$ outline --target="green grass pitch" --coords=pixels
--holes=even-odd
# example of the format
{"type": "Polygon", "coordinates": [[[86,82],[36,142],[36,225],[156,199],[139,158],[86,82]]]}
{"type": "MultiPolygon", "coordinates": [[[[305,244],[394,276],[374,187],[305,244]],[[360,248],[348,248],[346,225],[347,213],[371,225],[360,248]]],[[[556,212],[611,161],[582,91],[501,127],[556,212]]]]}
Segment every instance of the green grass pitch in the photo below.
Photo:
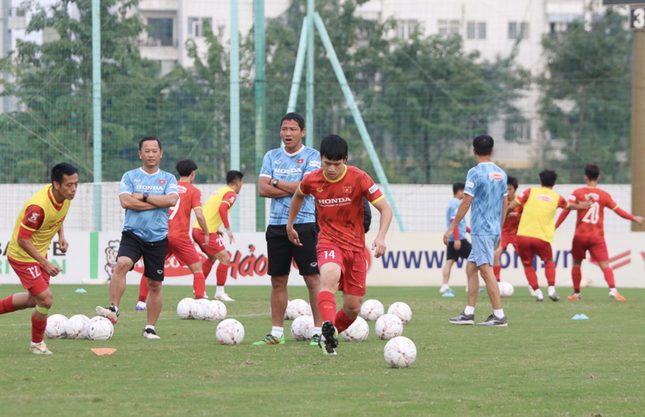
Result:
{"type": "MultiPolygon", "coordinates": [[[[336,358],[324,356],[319,348],[293,340],[289,332],[290,321],[286,321],[287,343],[281,346],[251,346],[270,330],[269,287],[228,287],[236,302],[227,303],[228,317],[241,320],[247,333],[241,346],[220,346],[215,337],[216,323],[178,320],[175,310],[177,301],[192,294],[191,287],[164,286],[164,308],[156,329],[162,340],[144,340],[140,333],[145,324],[145,312],[134,312],[138,288],[129,285],[121,305],[121,316],[112,341],[67,340],[45,340],[54,354],[46,358],[29,354],[30,310],[0,316],[0,416],[176,416],[180,415],[285,416],[331,415],[348,416],[611,416],[644,415],[645,343],[644,330],[645,290],[620,290],[629,302],[620,304],[607,297],[607,289],[583,289],[583,301],[535,302],[525,287],[517,288],[513,297],[502,300],[509,323],[508,329],[450,325],[447,321],[465,307],[465,292],[459,287],[455,298],[441,298],[437,288],[369,288],[366,298],[377,298],[387,307],[395,301],[405,301],[412,308],[413,318],[402,334],[414,340],[418,351],[416,363],[408,369],[391,369],[382,358],[385,342],[376,338],[372,321],[368,341],[361,343],[341,342],[336,358]],[[109,347],[119,349],[111,356],[97,357],[89,349],[93,347],[109,347]],[[570,320],[577,313],[585,313],[591,320],[570,320]]],[[[54,285],[54,314],[94,316],[94,307],[108,300],[108,286],[86,286],[87,294],[76,294],[74,286],[54,285]]],[[[486,293],[481,293],[475,316],[482,322],[492,311],[486,293]]],[[[0,299],[20,290],[18,285],[1,285],[0,299]]],[[[305,287],[291,287],[289,298],[306,298],[305,287]]],[[[560,289],[560,296],[568,295],[567,289],[560,289]]]]}

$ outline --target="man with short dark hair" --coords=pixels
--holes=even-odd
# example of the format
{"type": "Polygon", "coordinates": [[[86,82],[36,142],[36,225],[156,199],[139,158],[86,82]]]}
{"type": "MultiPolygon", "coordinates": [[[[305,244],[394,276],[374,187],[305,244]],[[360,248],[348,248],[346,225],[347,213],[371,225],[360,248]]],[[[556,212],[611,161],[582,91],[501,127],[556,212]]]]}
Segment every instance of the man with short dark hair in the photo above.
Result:
{"type": "MultiPolygon", "coordinates": [[[[449,286],[449,281],[452,267],[458,258],[468,259],[471,249],[470,242],[466,239],[466,234],[469,229],[467,226],[465,217],[463,218],[454,231],[453,235],[450,236],[446,254],[446,261],[443,268],[443,280],[440,293],[450,292],[454,292],[449,286]]],[[[453,184],[453,197],[449,202],[446,213],[447,228],[449,228],[457,212],[459,206],[464,197],[465,184],[462,182],[457,182],[453,184]]]]}
{"type": "Polygon", "coordinates": [[[539,174],[541,188],[531,188],[522,192],[508,207],[508,212],[512,212],[518,206],[523,206],[523,211],[517,233],[517,240],[519,248],[519,254],[529,283],[534,291],[534,295],[539,303],[545,299],[537,281],[537,277],[533,264],[533,258],[537,254],[545,264],[545,273],[548,284],[548,296],[554,302],[560,299],[555,290],[556,267],[553,261],[551,244],[555,228],[554,216],[558,208],[563,208],[571,210],[586,210],[589,206],[588,202],[578,203],[569,203],[562,197],[552,190],[557,180],[557,173],[552,170],[544,170],[539,174]]]}
{"type": "Polygon", "coordinates": [[[281,119],[280,134],[284,147],[271,150],[264,157],[261,171],[258,181],[258,189],[260,197],[271,198],[271,209],[266,234],[268,257],[268,273],[271,277],[272,290],[271,297],[272,330],[264,339],[252,344],[257,345],[272,345],[285,343],[283,326],[284,316],[288,301],[287,283],[292,261],[294,261],[308,288],[310,303],[314,319],[314,335],[310,344],[317,346],[321,328],[321,318],[318,308],[318,294],[320,286],[320,278],[315,247],[317,240],[315,205],[312,197],[306,199],[295,221],[295,228],[306,243],[303,247],[295,245],[289,240],[286,227],[292,198],[303,178],[320,167],[320,156],[317,150],[306,147],[302,142],[306,132],[304,119],[298,113],[288,113],[281,119]]]}
{"type": "Polygon", "coordinates": [[[59,237],[58,245],[61,252],[66,253],[69,245],[64,236],[63,223],[78,186],[78,170],[70,164],[62,163],[53,167],[51,171],[51,184],[44,187],[27,201],[18,216],[7,252],[8,261],[28,293],[17,293],[0,301],[0,315],[29,308],[35,308],[31,314],[32,334],[30,352],[34,354],[51,354],[44,341],[44,334],[47,324],[47,317],[53,301],[53,295],[49,288],[50,278],[58,275],[62,268],[47,259],[47,252],[53,238],[57,233],[59,237]]]}
{"type": "MultiPolygon", "coordinates": [[[[621,209],[608,193],[597,187],[600,177],[600,168],[597,164],[587,163],[584,170],[587,187],[576,189],[569,198],[570,203],[590,201],[591,205],[588,209],[578,211],[575,233],[573,239],[571,253],[574,261],[572,269],[572,276],[574,293],[567,298],[571,300],[581,300],[581,265],[586,256],[587,250],[602,270],[606,281],[610,289],[609,296],[618,301],[625,302],[625,298],[617,291],[613,271],[609,264],[609,258],[604,237],[604,208],[609,207],[620,216],[624,218],[642,225],[644,217],[632,215],[621,209]]],[[[560,226],[569,214],[569,209],[564,209],[561,214],[556,224],[556,228],[560,226]]]]}
{"type": "Polygon", "coordinates": [[[162,308],[162,283],[164,279],[164,267],[168,243],[168,216],[169,208],[175,206],[179,200],[175,176],[158,168],[163,152],[159,139],[152,137],[144,137],[139,144],[139,156],[143,163],[142,167],[126,172],[121,179],[119,194],[120,203],[125,210],[125,221],[115,270],[110,282],[110,306],[106,308],[97,305],[96,310],[98,315],[108,318],[115,325],[119,315],[119,304],[126,287],[126,273],[134,268],[134,264],[143,257],[149,292],[147,302],[147,323],[141,335],[147,339],[160,339],[154,328],[162,308]]]}
{"type": "Polygon", "coordinates": [[[221,301],[235,301],[225,291],[225,284],[227,279],[230,262],[230,255],[223,243],[221,236],[217,233],[214,239],[208,240],[208,229],[217,232],[221,225],[224,225],[230,244],[235,242],[228,218],[228,214],[232,208],[242,187],[242,181],[244,174],[239,171],[233,170],[226,173],[227,185],[214,192],[208,199],[204,206],[204,212],[208,228],[205,228],[196,221],[193,226],[193,238],[207,256],[206,260],[201,263],[206,279],[211,271],[215,261],[220,260],[216,271],[217,281],[216,292],[214,298],[221,301]]]}
{"type": "Polygon", "coordinates": [[[308,196],[315,197],[320,233],[316,248],[317,256],[321,274],[321,289],[318,298],[318,306],[323,319],[322,332],[319,344],[325,355],[336,355],[335,349],[338,344],[338,333],[347,329],[357,319],[365,292],[366,283],[365,232],[362,224],[364,219],[363,198],[367,199],[381,214],[379,231],[372,245],[376,259],[386,252],[385,237],[393,217],[391,208],[377,186],[368,174],[354,167],[346,165],[348,154],[348,146],[346,141],[338,135],[329,135],[322,140],[320,148],[322,167],[304,178],[293,196],[286,230],[293,245],[304,246],[312,243],[301,240],[300,234],[294,225],[299,212],[308,196]],[[337,289],[343,292],[343,307],[337,311],[335,293],[337,289]]]}

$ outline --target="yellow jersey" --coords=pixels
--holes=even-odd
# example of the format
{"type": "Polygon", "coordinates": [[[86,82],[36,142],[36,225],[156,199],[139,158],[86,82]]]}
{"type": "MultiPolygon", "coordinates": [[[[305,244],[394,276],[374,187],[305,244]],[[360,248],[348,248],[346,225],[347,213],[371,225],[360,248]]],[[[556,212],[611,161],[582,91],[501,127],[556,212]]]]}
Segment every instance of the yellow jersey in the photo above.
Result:
{"type": "MultiPolygon", "coordinates": [[[[236,200],[237,195],[233,189],[228,186],[224,186],[216,191],[211,195],[203,206],[202,210],[210,233],[215,233],[223,223],[226,228],[230,227],[227,216],[236,200]],[[223,203],[227,206],[226,211],[220,212],[220,207],[223,203]]],[[[201,230],[201,227],[196,220],[192,227],[201,230]]]]}
{"type": "Polygon", "coordinates": [[[517,235],[535,238],[548,242],[552,242],[555,229],[555,215],[557,208],[566,208],[570,205],[566,200],[551,189],[544,187],[538,188],[531,188],[521,193],[516,197],[516,201],[523,206],[522,216],[518,228],[517,235]]]}
{"type": "Polygon", "coordinates": [[[18,245],[17,238],[19,237],[31,240],[31,241],[41,255],[46,256],[50,244],[53,238],[59,232],[68,211],[71,201],[67,200],[61,203],[57,202],[53,195],[52,185],[47,185],[29,199],[23,207],[17,219],[8,249],[7,255],[16,261],[23,262],[35,262],[35,259],[31,256],[18,245]]]}

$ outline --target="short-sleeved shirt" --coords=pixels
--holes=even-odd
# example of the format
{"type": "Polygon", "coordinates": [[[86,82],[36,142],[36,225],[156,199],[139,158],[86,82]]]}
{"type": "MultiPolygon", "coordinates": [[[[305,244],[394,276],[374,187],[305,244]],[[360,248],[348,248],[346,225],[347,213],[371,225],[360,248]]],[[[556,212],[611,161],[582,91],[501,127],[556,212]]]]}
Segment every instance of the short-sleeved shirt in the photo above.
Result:
{"type": "MultiPolygon", "coordinates": [[[[220,208],[221,204],[225,204],[227,207],[227,213],[229,213],[238,196],[230,186],[224,186],[216,191],[209,197],[204,205],[203,211],[208,228],[210,233],[214,233],[219,229],[223,222],[220,212],[220,208]]],[[[202,229],[198,222],[194,221],[193,227],[200,230],[202,229]]]]}
{"type": "MultiPolygon", "coordinates": [[[[151,195],[161,195],[178,194],[177,183],[176,178],[170,173],[160,170],[153,174],[149,174],[140,168],[125,172],[121,180],[119,194],[130,194],[147,192],[151,195]]],[[[124,231],[131,231],[142,239],[147,242],[155,242],[160,241],[166,238],[168,234],[168,208],[157,208],[152,210],[137,211],[126,209],[125,216],[124,231]]]]}
{"type": "Polygon", "coordinates": [[[579,236],[604,237],[604,208],[608,207],[613,210],[617,209],[618,205],[607,192],[595,187],[585,187],[574,190],[568,201],[572,203],[580,203],[589,200],[593,201],[588,210],[577,210],[577,220],[575,234],[579,236]]]}
{"type": "MultiPolygon", "coordinates": [[[[455,217],[461,202],[462,201],[456,198],[452,198],[449,203],[447,208],[446,215],[447,229],[451,227],[452,222],[455,217]]],[[[458,225],[458,233],[460,240],[466,238],[467,226],[466,221],[464,216],[458,225]]],[[[454,232],[449,238],[449,242],[454,242],[454,232]]]]}
{"type": "Polygon", "coordinates": [[[473,197],[471,208],[471,235],[501,235],[501,225],[503,205],[503,199],[507,194],[507,175],[502,169],[492,162],[486,162],[479,164],[468,171],[464,193],[473,197]]]}
{"type": "Polygon", "coordinates": [[[522,205],[516,207],[508,214],[503,226],[502,230],[502,234],[509,235],[516,235],[522,215],[523,207],[522,205]]]}
{"type": "Polygon", "coordinates": [[[169,229],[168,236],[169,238],[189,240],[191,211],[202,207],[201,191],[188,182],[182,181],[178,181],[177,187],[179,198],[175,206],[169,209],[169,229]]]}
{"type": "Polygon", "coordinates": [[[552,242],[555,229],[555,215],[557,208],[567,208],[569,205],[564,198],[559,195],[549,188],[543,187],[538,188],[531,188],[524,191],[516,197],[516,201],[520,203],[523,207],[523,211],[518,230],[517,235],[535,238],[548,242],[552,242]]]}
{"type": "MultiPolygon", "coordinates": [[[[287,153],[284,148],[280,148],[269,151],[264,157],[260,175],[260,177],[267,177],[281,181],[294,182],[302,181],[305,176],[322,167],[319,151],[304,146],[299,150],[292,154],[287,153]]],[[[287,196],[279,198],[272,198],[271,203],[269,225],[286,225],[288,221],[290,207],[292,196],[287,196]]],[[[303,205],[295,221],[295,224],[308,223],[316,222],[314,198],[306,197],[303,205]]]]}
{"type": "Polygon", "coordinates": [[[329,244],[351,251],[364,251],[365,243],[363,197],[373,204],[385,197],[368,174],[355,167],[346,166],[343,175],[335,180],[328,180],[324,173],[322,168],[304,177],[299,188],[302,194],[314,197],[318,213],[318,223],[320,227],[320,232],[318,236],[318,244],[329,244]]]}

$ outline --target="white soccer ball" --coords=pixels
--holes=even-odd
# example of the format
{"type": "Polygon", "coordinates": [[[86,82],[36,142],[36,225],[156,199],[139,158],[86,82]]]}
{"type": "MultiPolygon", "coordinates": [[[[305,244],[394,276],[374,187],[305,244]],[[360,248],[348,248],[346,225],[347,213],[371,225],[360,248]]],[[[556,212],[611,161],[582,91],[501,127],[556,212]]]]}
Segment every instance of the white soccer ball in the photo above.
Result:
{"type": "Polygon", "coordinates": [[[361,317],[357,317],[350,327],[341,333],[342,338],[346,341],[351,342],[362,342],[366,340],[369,334],[369,326],[367,322],[361,317]]]}
{"type": "Polygon", "coordinates": [[[238,344],[242,343],[244,338],[245,332],[243,325],[238,321],[234,319],[226,319],[219,323],[217,327],[216,334],[217,339],[221,344],[230,345],[238,344]]]}
{"type": "Polygon", "coordinates": [[[206,309],[203,304],[196,301],[191,304],[190,315],[192,319],[197,320],[204,320],[206,313],[206,309]]]}
{"type": "Polygon", "coordinates": [[[304,315],[307,316],[313,317],[313,313],[312,311],[311,304],[308,304],[306,309],[305,310],[304,315]]]}
{"type": "Polygon", "coordinates": [[[307,302],[301,299],[293,299],[288,305],[286,312],[289,319],[294,320],[298,317],[305,315],[307,310],[309,306],[307,302]]]}
{"type": "Polygon", "coordinates": [[[194,299],[190,298],[185,298],[181,300],[180,301],[177,306],[177,313],[181,320],[182,319],[189,319],[191,318],[190,313],[192,305],[195,301],[194,299]]]}
{"type": "Polygon", "coordinates": [[[92,318],[89,323],[89,332],[88,330],[89,339],[94,340],[109,340],[113,335],[114,331],[114,327],[110,320],[104,317],[97,316],[92,318]]]}
{"type": "Polygon", "coordinates": [[[514,287],[508,282],[500,282],[499,284],[500,296],[503,297],[510,297],[513,295],[514,291],[514,287]]]}
{"type": "Polygon", "coordinates": [[[410,366],[415,362],[417,354],[416,346],[408,337],[398,336],[389,341],[384,348],[384,359],[392,368],[405,368],[410,366]]]}
{"type": "Polygon", "coordinates": [[[66,332],[68,337],[72,339],[89,339],[89,324],[90,320],[87,316],[83,315],[73,315],[68,321],[66,327],[66,332]]]}
{"type": "Polygon", "coordinates": [[[407,324],[411,321],[412,317],[412,312],[410,307],[406,303],[402,302],[396,302],[390,306],[387,313],[392,314],[400,318],[403,324],[407,324]]]}
{"type": "Polygon", "coordinates": [[[377,319],[375,326],[375,332],[378,337],[383,340],[388,340],[401,335],[403,331],[403,324],[401,320],[396,316],[391,314],[385,314],[377,319]]]}
{"type": "Polygon", "coordinates": [[[62,338],[66,338],[66,328],[68,320],[67,317],[61,314],[55,314],[48,317],[47,322],[45,333],[46,336],[51,339],[62,338]]]}
{"type": "Polygon", "coordinates": [[[216,300],[211,300],[206,308],[205,316],[205,320],[212,321],[220,321],[225,319],[227,314],[227,309],[224,303],[220,301],[216,300]]]}
{"type": "Polygon", "coordinates": [[[309,316],[300,316],[293,321],[291,325],[291,333],[295,340],[302,341],[311,339],[313,331],[314,323],[313,317],[309,316]]]}
{"type": "Polygon", "coordinates": [[[365,320],[370,321],[378,320],[377,319],[384,314],[384,308],[381,302],[375,299],[371,299],[364,302],[361,308],[361,315],[365,320]]]}

